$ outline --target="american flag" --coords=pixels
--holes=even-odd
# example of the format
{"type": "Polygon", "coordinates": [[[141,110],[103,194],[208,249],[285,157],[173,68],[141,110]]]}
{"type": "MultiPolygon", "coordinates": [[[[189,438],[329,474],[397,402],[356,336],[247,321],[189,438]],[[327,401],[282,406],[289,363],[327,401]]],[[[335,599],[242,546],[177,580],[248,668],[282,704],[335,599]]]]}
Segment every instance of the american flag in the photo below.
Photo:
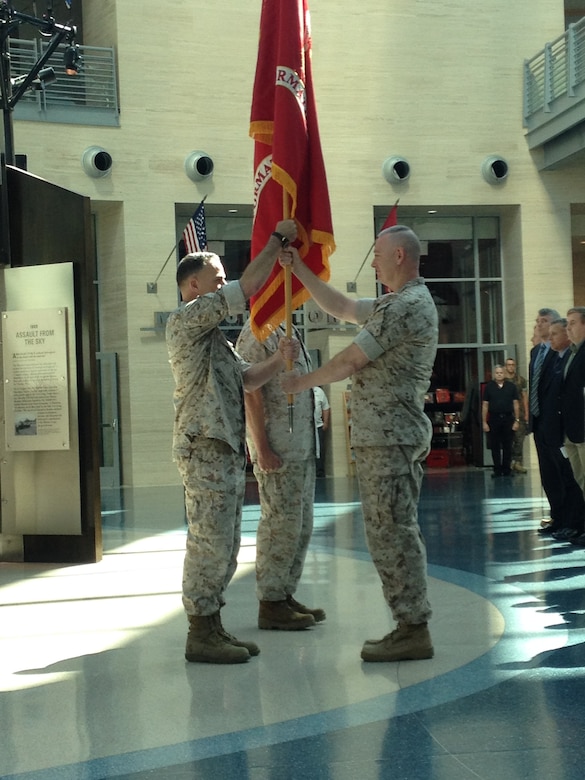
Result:
{"type": "Polygon", "coordinates": [[[185,254],[206,251],[207,247],[207,241],[205,217],[204,201],[202,201],[188,222],[183,232],[183,240],[185,244],[185,254]]]}

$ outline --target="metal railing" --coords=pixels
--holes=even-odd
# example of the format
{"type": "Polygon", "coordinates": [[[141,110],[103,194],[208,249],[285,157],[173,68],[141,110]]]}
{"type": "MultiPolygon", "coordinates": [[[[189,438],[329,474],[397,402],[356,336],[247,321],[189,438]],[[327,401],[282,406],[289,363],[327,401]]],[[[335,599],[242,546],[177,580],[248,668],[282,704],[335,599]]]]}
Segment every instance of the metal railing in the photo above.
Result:
{"type": "Polygon", "coordinates": [[[564,97],[575,97],[577,88],[585,82],[585,17],[578,22],[570,25],[565,33],[551,43],[547,43],[542,51],[524,63],[524,123],[526,127],[533,116],[540,112],[548,113],[554,110],[553,104],[555,100],[564,97]]]}
{"type": "MultiPolygon", "coordinates": [[[[66,76],[63,60],[66,45],[57,48],[46,64],[54,69],[58,79],[39,90],[25,93],[14,108],[14,119],[78,124],[119,126],[119,112],[114,49],[79,45],[83,64],[77,76],[66,76]]],[[[11,78],[27,74],[42,54],[47,45],[44,41],[10,39],[11,78]]]]}

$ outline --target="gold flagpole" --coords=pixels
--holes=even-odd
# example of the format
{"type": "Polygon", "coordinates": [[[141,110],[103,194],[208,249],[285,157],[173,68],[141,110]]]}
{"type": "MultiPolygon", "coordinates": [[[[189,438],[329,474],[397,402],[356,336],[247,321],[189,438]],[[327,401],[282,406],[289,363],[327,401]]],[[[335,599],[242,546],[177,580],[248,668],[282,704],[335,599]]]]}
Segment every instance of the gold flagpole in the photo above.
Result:
{"type": "MultiPolygon", "coordinates": [[[[292,337],[292,270],[290,265],[286,265],[284,269],[285,273],[285,331],[287,339],[292,337]]],[[[294,395],[289,393],[287,397],[288,403],[289,433],[293,433],[294,413],[294,395]]],[[[290,211],[288,194],[283,186],[283,219],[290,219],[290,211]]],[[[294,366],[292,360],[287,360],[287,370],[292,371],[294,366]]]]}

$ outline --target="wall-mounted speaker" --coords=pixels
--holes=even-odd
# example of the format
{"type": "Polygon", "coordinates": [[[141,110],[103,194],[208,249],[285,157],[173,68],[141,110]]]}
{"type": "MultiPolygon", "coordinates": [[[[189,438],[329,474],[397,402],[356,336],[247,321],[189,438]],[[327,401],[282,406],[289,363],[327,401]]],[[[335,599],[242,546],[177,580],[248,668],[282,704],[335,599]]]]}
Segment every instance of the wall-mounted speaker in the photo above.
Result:
{"type": "Polygon", "coordinates": [[[406,181],[410,175],[410,164],[405,158],[398,156],[388,157],[383,163],[382,172],[384,177],[388,183],[393,183],[406,181]]]}
{"type": "Polygon", "coordinates": [[[83,170],[90,176],[96,178],[107,176],[111,173],[113,162],[111,155],[107,151],[100,147],[96,146],[90,146],[83,153],[81,159],[83,170]]]}
{"type": "Polygon", "coordinates": [[[184,165],[187,176],[192,180],[197,182],[205,179],[212,175],[214,168],[214,164],[212,158],[203,151],[193,151],[186,157],[184,165]]]}
{"type": "Polygon", "coordinates": [[[507,161],[503,158],[497,155],[490,155],[483,160],[481,167],[481,171],[484,178],[489,184],[501,183],[508,177],[509,167],[507,161]]]}

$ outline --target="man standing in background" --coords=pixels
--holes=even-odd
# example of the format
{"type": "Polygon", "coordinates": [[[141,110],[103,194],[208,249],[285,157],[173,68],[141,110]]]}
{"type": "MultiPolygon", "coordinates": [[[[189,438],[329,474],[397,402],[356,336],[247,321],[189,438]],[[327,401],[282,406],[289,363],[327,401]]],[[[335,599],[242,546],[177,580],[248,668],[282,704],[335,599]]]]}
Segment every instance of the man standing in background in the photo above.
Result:
{"type": "Polygon", "coordinates": [[[482,403],[482,426],[485,433],[489,433],[489,446],[491,450],[494,470],[492,477],[511,476],[511,461],[513,436],[519,425],[519,405],[518,392],[515,384],[505,381],[505,371],[503,365],[495,365],[493,372],[493,378],[485,385],[482,403]]]}
{"type": "Polygon", "coordinates": [[[325,436],[330,424],[330,405],[324,390],[319,386],[313,387],[315,411],[315,422],[317,430],[317,444],[318,450],[316,454],[316,467],[317,469],[316,476],[320,478],[326,476],[325,469],[325,436]]]}
{"type": "Polygon", "coordinates": [[[518,390],[519,404],[519,421],[517,429],[514,432],[512,444],[512,452],[511,471],[522,474],[528,473],[523,464],[523,454],[524,440],[526,436],[526,430],[528,419],[528,403],[527,380],[518,373],[515,359],[511,358],[507,358],[505,362],[505,379],[515,384],[518,390]]]}
{"type": "MultiPolygon", "coordinates": [[[[581,490],[585,494],[585,307],[575,307],[568,310],[566,332],[571,344],[569,357],[564,372],[564,378],[561,388],[561,414],[564,433],[564,446],[571,465],[574,476],[581,490]]],[[[580,546],[585,546],[585,534],[581,532],[577,538],[571,541],[580,546]]]]}
{"type": "Polygon", "coordinates": [[[548,431],[550,418],[546,404],[541,410],[541,396],[548,387],[551,373],[557,356],[550,348],[550,333],[551,323],[560,319],[558,311],[547,307],[538,310],[534,332],[535,340],[539,339],[530,353],[529,372],[529,432],[533,433],[537,453],[542,487],[547,497],[550,507],[551,523],[542,523],[538,530],[541,535],[549,535],[564,528],[563,505],[564,490],[558,475],[561,465],[559,460],[562,456],[559,443],[555,441],[550,446],[548,431]]]}

